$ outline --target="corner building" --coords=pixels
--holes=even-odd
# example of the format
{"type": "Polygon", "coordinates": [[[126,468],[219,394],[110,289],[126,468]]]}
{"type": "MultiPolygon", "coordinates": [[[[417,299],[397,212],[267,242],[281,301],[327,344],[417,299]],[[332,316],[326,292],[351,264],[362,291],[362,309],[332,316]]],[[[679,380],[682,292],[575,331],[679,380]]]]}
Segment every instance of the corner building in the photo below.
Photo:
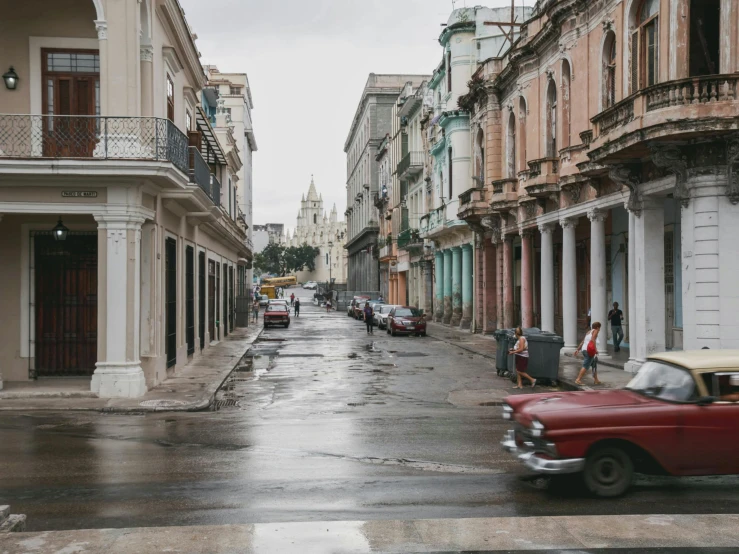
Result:
{"type": "Polygon", "coordinates": [[[60,3],[50,0],[21,4],[1,0],[0,8],[14,17],[0,37],[0,50],[18,75],[17,87],[0,86],[0,255],[2,259],[0,301],[5,308],[0,347],[0,383],[50,377],[80,377],[89,379],[91,390],[101,397],[137,397],[178,371],[232,331],[236,323],[235,299],[253,254],[247,244],[247,226],[231,197],[243,164],[222,112],[219,132],[228,143],[222,145],[200,99],[207,80],[192,33],[177,0],[84,0],[60,3]]]}
{"type": "Polygon", "coordinates": [[[739,215],[739,3],[723,0],[601,0],[595,1],[551,0],[538,3],[504,57],[491,57],[479,63],[472,79],[478,84],[465,98],[472,123],[473,167],[481,168],[482,181],[471,183],[459,199],[458,215],[475,231],[482,250],[476,258],[475,318],[484,331],[521,324],[563,334],[566,348],[574,350],[591,320],[604,323],[598,346],[603,353],[612,339],[606,318],[611,302],[618,301],[625,315],[624,329],[630,358],[624,369],[635,371],[650,353],[667,349],[738,348],[739,340],[736,242],[739,215]]]}

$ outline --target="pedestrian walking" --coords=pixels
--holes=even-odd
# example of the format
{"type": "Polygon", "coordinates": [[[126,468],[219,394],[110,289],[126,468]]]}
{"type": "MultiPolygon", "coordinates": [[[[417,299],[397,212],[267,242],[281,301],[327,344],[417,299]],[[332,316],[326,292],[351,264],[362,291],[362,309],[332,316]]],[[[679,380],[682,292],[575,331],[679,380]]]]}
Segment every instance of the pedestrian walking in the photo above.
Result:
{"type": "Polygon", "coordinates": [[[295,294],[293,293],[291,293],[290,300],[291,306],[293,306],[295,301],[295,294]]]}
{"type": "Polygon", "coordinates": [[[524,335],[521,327],[517,327],[515,330],[515,335],[517,339],[513,349],[510,349],[508,353],[515,355],[515,364],[517,380],[517,384],[514,388],[519,389],[523,389],[522,380],[522,376],[531,382],[532,389],[536,384],[536,379],[532,378],[527,372],[529,358],[528,347],[528,342],[524,335]]]}
{"type": "Polygon", "coordinates": [[[622,326],[623,313],[619,308],[618,302],[613,302],[613,309],[608,314],[608,318],[611,324],[613,339],[614,349],[615,353],[620,351],[620,345],[624,337],[622,326]]]}
{"type": "Polygon", "coordinates": [[[254,323],[258,321],[259,311],[259,302],[258,298],[255,298],[252,304],[252,311],[254,323]]]}
{"type": "Polygon", "coordinates": [[[364,318],[366,325],[368,335],[369,334],[373,334],[373,317],[374,313],[373,309],[367,301],[363,310],[364,318]]]}
{"type": "Polygon", "coordinates": [[[294,304],[294,309],[295,317],[299,317],[300,309],[300,302],[299,298],[296,298],[294,304]]]}
{"type": "Polygon", "coordinates": [[[601,327],[601,322],[594,322],[591,329],[587,333],[575,352],[575,354],[582,351],[583,357],[582,367],[575,382],[578,385],[582,385],[582,379],[589,369],[592,371],[595,385],[601,384],[597,375],[597,350],[596,343],[601,327]]]}
{"type": "Polygon", "coordinates": [[[326,302],[326,309],[327,313],[330,312],[332,306],[331,299],[328,299],[326,302]]]}

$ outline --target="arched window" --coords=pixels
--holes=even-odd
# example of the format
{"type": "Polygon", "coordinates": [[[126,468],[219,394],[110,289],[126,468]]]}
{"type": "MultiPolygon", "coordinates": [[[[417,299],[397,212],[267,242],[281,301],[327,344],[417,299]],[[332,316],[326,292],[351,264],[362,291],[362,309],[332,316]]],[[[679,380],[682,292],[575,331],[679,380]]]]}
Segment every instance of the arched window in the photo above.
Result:
{"type": "MultiPolygon", "coordinates": [[[[564,59],[562,63],[562,80],[561,84],[562,98],[562,147],[565,148],[571,146],[571,106],[570,102],[571,90],[571,68],[568,60],[564,59]]],[[[558,154],[555,151],[555,156],[558,154]]]]}
{"type": "Polygon", "coordinates": [[[317,222],[317,214],[314,214],[313,217],[313,223],[316,224],[317,222]]]}
{"type": "Polygon", "coordinates": [[[656,84],[659,78],[658,74],[659,64],[659,50],[658,46],[659,36],[659,0],[643,0],[636,13],[635,28],[631,36],[631,87],[632,93],[640,89],[656,84]]]}
{"type": "Polygon", "coordinates": [[[545,135],[546,153],[547,157],[553,157],[557,155],[557,135],[556,131],[557,123],[557,98],[556,87],[553,80],[550,80],[547,93],[546,104],[546,114],[545,135]]]}
{"type": "Polygon", "coordinates": [[[510,113],[507,133],[506,156],[507,178],[516,178],[516,122],[514,113],[510,113]]]}
{"type": "Polygon", "coordinates": [[[518,146],[517,150],[518,162],[518,172],[523,171],[527,169],[527,138],[526,127],[527,107],[525,99],[522,96],[519,101],[518,133],[518,146]]]}
{"type": "Polygon", "coordinates": [[[602,92],[602,102],[603,110],[612,106],[616,103],[616,36],[613,31],[609,31],[604,42],[603,55],[602,92]]]}
{"type": "Polygon", "coordinates": [[[448,147],[448,152],[447,150],[448,158],[448,198],[451,203],[453,196],[453,175],[452,152],[452,147],[448,147]]]}

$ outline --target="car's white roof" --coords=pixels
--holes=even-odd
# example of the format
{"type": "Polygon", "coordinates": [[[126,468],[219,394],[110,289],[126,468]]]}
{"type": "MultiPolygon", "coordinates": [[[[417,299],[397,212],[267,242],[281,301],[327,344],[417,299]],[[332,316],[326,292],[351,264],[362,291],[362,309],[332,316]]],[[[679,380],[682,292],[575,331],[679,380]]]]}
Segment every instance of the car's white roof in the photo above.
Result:
{"type": "Polygon", "coordinates": [[[739,350],[733,349],[719,349],[715,350],[707,349],[699,350],[677,351],[659,353],[653,354],[648,357],[650,359],[663,361],[684,367],[688,369],[700,371],[719,369],[739,369],[739,350]]]}

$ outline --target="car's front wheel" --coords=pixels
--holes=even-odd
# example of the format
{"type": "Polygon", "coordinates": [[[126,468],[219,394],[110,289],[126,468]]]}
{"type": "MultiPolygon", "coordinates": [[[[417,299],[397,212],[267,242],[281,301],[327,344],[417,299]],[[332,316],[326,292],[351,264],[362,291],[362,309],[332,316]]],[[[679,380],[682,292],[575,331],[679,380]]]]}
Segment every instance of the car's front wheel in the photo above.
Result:
{"type": "Polygon", "coordinates": [[[587,487],[593,494],[603,497],[614,497],[622,495],[630,487],[633,478],[634,468],[632,459],[622,448],[611,446],[605,446],[596,449],[587,456],[584,472],[584,480],[587,487]]]}

